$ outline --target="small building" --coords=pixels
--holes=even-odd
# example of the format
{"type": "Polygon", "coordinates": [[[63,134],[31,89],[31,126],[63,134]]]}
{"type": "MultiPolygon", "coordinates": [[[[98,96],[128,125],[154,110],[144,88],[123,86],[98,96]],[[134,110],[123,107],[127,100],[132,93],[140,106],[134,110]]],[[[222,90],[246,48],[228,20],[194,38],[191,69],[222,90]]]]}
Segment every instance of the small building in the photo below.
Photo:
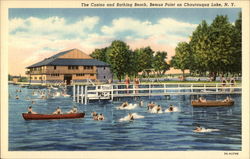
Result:
{"type": "Polygon", "coordinates": [[[61,83],[63,82],[69,84],[72,82],[86,82],[89,78],[93,81],[98,81],[105,82],[114,77],[110,69],[110,65],[106,63],[93,58],[88,55],[77,49],[73,49],[61,52],[60,52],[52,56],[25,68],[27,69],[26,74],[28,76],[30,83],[61,83]]]}
{"type": "Polygon", "coordinates": [[[13,83],[16,83],[20,81],[20,76],[13,76],[12,79],[13,83]]]}

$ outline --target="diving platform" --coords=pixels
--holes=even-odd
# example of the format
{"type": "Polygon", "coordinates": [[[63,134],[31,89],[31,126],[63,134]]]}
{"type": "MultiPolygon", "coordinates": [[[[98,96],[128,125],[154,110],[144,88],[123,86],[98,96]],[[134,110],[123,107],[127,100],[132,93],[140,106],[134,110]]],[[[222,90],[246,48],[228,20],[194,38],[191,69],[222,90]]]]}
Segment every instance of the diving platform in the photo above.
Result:
{"type": "Polygon", "coordinates": [[[115,98],[134,97],[142,97],[159,96],[182,95],[192,95],[225,94],[242,94],[242,88],[240,83],[234,84],[229,83],[225,85],[221,83],[151,83],[133,84],[133,83],[128,85],[124,84],[113,84],[93,85],[95,84],[89,85],[85,85],[73,84],[73,101],[78,103],[87,104],[91,100],[109,100],[113,101],[115,98]]]}

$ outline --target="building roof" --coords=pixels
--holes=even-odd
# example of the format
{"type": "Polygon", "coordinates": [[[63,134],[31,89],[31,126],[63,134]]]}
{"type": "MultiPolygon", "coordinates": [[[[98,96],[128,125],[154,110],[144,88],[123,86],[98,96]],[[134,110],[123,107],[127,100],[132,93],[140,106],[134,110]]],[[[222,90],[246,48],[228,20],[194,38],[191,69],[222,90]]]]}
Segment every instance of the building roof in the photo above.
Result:
{"type": "Polygon", "coordinates": [[[71,50],[64,51],[50,57],[45,59],[44,60],[27,67],[26,68],[38,67],[43,66],[110,66],[110,65],[104,62],[100,61],[96,59],[76,59],[58,58],[58,57],[66,54],[75,49],[71,49],[71,50]]]}

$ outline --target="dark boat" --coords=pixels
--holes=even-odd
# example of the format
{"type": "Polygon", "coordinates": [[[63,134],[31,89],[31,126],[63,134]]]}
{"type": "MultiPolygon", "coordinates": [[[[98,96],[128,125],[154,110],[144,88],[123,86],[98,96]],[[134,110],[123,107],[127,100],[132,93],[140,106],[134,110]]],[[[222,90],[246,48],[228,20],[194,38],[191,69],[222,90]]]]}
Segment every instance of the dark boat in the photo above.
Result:
{"type": "Polygon", "coordinates": [[[69,119],[84,118],[85,114],[86,113],[79,113],[63,114],[34,114],[22,113],[23,118],[26,120],[43,120],[58,119],[69,119]]]}
{"type": "Polygon", "coordinates": [[[231,106],[235,103],[234,102],[233,100],[229,101],[211,101],[201,102],[197,100],[192,101],[192,106],[197,107],[210,107],[225,106],[231,106]]]}

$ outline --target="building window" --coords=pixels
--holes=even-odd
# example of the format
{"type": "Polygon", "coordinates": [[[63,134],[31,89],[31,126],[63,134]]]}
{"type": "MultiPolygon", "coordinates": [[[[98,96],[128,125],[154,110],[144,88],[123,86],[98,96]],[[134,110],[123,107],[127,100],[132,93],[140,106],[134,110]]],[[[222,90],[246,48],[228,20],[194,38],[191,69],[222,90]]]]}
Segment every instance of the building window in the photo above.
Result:
{"type": "Polygon", "coordinates": [[[54,66],[54,70],[56,70],[56,66],[54,66]]]}
{"type": "Polygon", "coordinates": [[[38,77],[34,77],[35,81],[37,78],[38,77]]]}
{"type": "Polygon", "coordinates": [[[94,76],[94,74],[90,74],[90,76],[94,76]]]}
{"type": "Polygon", "coordinates": [[[59,74],[49,74],[52,76],[59,76],[59,74]]]}
{"type": "Polygon", "coordinates": [[[39,77],[40,80],[42,80],[42,77],[39,77]]]}
{"type": "Polygon", "coordinates": [[[68,69],[71,70],[78,70],[78,66],[68,66],[68,69]]]}
{"type": "Polygon", "coordinates": [[[84,66],[84,69],[88,70],[92,70],[93,68],[93,66],[84,66]]]}
{"type": "Polygon", "coordinates": [[[86,74],[83,73],[79,73],[81,74],[76,74],[76,76],[84,76],[86,74]]]}
{"type": "Polygon", "coordinates": [[[106,79],[106,76],[104,76],[104,79],[106,79]]]}
{"type": "Polygon", "coordinates": [[[107,69],[105,68],[107,67],[103,67],[103,70],[107,69]]]}

